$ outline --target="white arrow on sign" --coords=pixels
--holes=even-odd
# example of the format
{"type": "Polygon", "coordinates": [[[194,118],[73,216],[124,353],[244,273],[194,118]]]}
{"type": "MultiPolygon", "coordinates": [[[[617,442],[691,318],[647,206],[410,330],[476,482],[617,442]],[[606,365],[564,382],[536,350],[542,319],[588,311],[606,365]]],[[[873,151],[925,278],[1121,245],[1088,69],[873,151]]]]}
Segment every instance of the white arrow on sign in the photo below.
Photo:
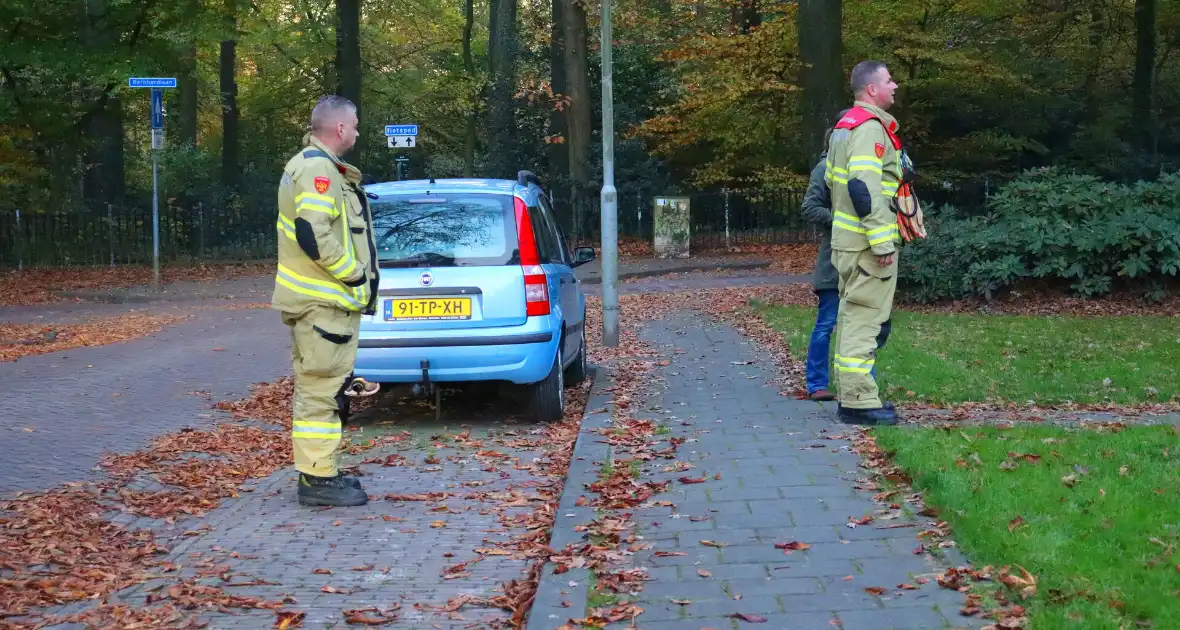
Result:
{"type": "Polygon", "coordinates": [[[387,136],[387,146],[390,148],[410,148],[416,146],[416,136],[387,136]]]}

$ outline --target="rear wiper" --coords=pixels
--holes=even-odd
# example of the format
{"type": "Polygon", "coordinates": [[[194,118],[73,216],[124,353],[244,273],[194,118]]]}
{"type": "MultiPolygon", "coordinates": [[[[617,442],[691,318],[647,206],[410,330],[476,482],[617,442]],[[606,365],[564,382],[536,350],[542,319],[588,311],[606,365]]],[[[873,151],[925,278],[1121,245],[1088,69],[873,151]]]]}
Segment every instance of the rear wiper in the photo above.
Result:
{"type": "Polygon", "coordinates": [[[379,267],[384,268],[407,268],[436,265],[454,265],[456,258],[432,252],[427,252],[414,255],[403,259],[379,261],[379,267]]]}

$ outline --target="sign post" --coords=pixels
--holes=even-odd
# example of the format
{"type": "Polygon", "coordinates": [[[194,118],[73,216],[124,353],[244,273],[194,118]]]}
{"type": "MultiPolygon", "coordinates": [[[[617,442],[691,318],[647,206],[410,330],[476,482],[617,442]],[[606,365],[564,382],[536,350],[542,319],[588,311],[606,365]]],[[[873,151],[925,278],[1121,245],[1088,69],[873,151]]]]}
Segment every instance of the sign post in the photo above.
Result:
{"type": "Polygon", "coordinates": [[[158,151],[163,148],[163,124],[164,120],[163,103],[163,89],[177,87],[177,80],[173,78],[141,78],[131,77],[128,82],[130,88],[150,88],[151,118],[151,129],[153,164],[152,176],[153,186],[152,212],[153,216],[153,290],[160,291],[159,249],[158,170],[158,151]]]}
{"type": "MultiPolygon", "coordinates": [[[[385,125],[385,132],[388,147],[394,149],[407,149],[415,147],[418,134],[418,124],[403,124],[401,125],[385,125]]],[[[395,157],[397,181],[401,181],[407,175],[410,157],[404,154],[395,157]]]]}

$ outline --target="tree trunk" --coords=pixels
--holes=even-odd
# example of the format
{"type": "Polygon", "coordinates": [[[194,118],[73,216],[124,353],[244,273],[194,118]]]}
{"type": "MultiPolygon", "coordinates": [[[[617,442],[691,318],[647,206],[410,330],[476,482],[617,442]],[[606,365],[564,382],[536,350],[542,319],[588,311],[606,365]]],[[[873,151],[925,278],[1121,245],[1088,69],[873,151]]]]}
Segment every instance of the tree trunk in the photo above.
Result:
{"type": "MultiPolygon", "coordinates": [[[[122,104],[114,83],[106,83],[98,87],[93,96],[93,103],[84,118],[82,126],[87,143],[85,158],[87,165],[83,179],[83,192],[85,199],[95,207],[102,207],[107,203],[121,204],[125,193],[124,128],[122,104]]],[[[113,48],[117,43],[118,34],[108,22],[108,9],[106,0],[86,0],[84,8],[84,33],[88,45],[94,49],[113,48]]]]}
{"type": "Polygon", "coordinates": [[[1153,177],[1157,169],[1156,160],[1156,138],[1153,107],[1153,97],[1154,87],[1153,74],[1156,51],[1156,0],[1136,0],[1135,9],[1136,38],[1137,42],[1133,83],[1133,121],[1137,146],[1141,153],[1143,164],[1143,174],[1148,177],[1153,177]]]}
{"type": "Polygon", "coordinates": [[[517,0],[491,0],[489,55],[491,90],[489,101],[489,116],[490,138],[488,157],[488,177],[515,179],[516,171],[516,130],[514,104],[515,74],[515,65],[518,49],[517,0]]]}
{"type": "MultiPolygon", "coordinates": [[[[472,49],[474,18],[473,0],[466,0],[465,13],[465,22],[462,40],[464,67],[469,80],[474,88],[476,77],[472,49]]],[[[475,151],[477,138],[477,122],[478,108],[473,101],[467,120],[464,149],[464,177],[472,177],[474,172],[475,151]]]]}
{"type": "MultiPolygon", "coordinates": [[[[591,116],[593,109],[590,97],[589,80],[587,68],[587,26],[584,6],[577,0],[565,0],[567,3],[563,11],[563,28],[565,72],[571,102],[567,111],[569,168],[571,183],[570,208],[579,208],[589,186],[590,172],[591,116]]],[[[565,221],[567,229],[573,226],[565,221]]]]}
{"type": "MultiPolygon", "coordinates": [[[[550,53],[551,75],[551,89],[556,99],[565,99],[568,89],[566,75],[564,51],[564,19],[566,0],[551,0],[551,40],[550,53]]],[[[568,128],[568,112],[563,101],[559,101],[550,112],[550,134],[561,137],[562,141],[549,144],[551,170],[553,181],[550,186],[555,186],[559,177],[563,179],[568,175],[569,169],[568,128]]]]}
{"type": "Polygon", "coordinates": [[[1089,66],[1082,87],[1082,92],[1085,105],[1083,124],[1089,125],[1098,120],[1100,112],[1100,105],[1099,92],[1094,87],[1100,79],[1100,75],[1105,58],[1104,54],[1104,45],[1108,26],[1107,17],[1107,8],[1105,0],[1092,2],[1088,12],[1090,21],[1088,30],[1089,50],[1089,66]]]}
{"type": "MultiPolygon", "coordinates": [[[[337,13],[336,42],[337,40],[338,94],[347,98],[356,105],[358,119],[362,118],[361,100],[362,78],[359,31],[361,0],[336,0],[337,13]]],[[[349,153],[353,162],[358,162],[364,153],[365,133],[360,133],[355,145],[349,153]]]]}
{"type": "Polygon", "coordinates": [[[195,41],[183,46],[181,50],[181,69],[178,79],[180,95],[179,112],[177,123],[177,141],[180,146],[197,146],[198,100],[197,49],[195,41]]]}
{"type": "Polygon", "coordinates": [[[823,149],[823,139],[826,132],[834,123],[836,114],[842,109],[844,98],[842,63],[842,17],[840,0],[800,0],[797,15],[798,45],[803,67],[802,75],[803,93],[803,127],[805,134],[805,150],[810,159],[814,160],[823,149]]]}
{"type": "Polygon", "coordinates": [[[222,142],[222,180],[224,185],[232,191],[236,189],[238,178],[238,147],[239,143],[238,124],[239,113],[236,100],[237,90],[235,78],[236,58],[236,13],[235,0],[225,0],[227,34],[231,36],[221,42],[220,55],[220,89],[222,108],[223,137],[222,142]]]}

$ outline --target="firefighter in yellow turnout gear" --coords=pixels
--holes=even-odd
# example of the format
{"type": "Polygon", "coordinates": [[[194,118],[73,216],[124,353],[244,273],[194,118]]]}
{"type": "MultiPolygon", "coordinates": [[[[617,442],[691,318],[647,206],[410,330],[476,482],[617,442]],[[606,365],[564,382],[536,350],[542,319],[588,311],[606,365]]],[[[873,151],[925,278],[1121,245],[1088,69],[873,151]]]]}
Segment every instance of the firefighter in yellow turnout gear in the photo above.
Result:
{"type": "Polygon", "coordinates": [[[874,376],[876,351],[887,338],[897,281],[897,243],[901,242],[893,203],[901,183],[901,144],[896,135],[897,121],[885,111],[892,103],[896,86],[883,63],[868,61],[857,64],[852,73],[852,87],[857,102],[836,125],[829,139],[825,179],[831,191],[833,213],[832,236],[833,262],[839,277],[840,302],[838,311],[835,368],[839,397],[838,418],[851,424],[897,424],[897,414],[892,404],[883,404],[874,376]]]}
{"type": "Polygon", "coordinates": [[[338,467],[342,428],[340,401],[354,369],[361,315],[373,313],[378,279],[371,217],[364,193],[360,190],[361,172],[338,157],[352,147],[357,136],[355,106],[345,98],[330,96],[320,100],[312,113],[312,131],[303,139],[304,147],[287,162],[278,190],[278,260],[272,304],[290,329],[294,378],[292,433],[295,466],[299,473],[298,494],[300,504],[323,506],[355,506],[367,503],[367,496],[357,479],[341,475],[338,467]]]}

